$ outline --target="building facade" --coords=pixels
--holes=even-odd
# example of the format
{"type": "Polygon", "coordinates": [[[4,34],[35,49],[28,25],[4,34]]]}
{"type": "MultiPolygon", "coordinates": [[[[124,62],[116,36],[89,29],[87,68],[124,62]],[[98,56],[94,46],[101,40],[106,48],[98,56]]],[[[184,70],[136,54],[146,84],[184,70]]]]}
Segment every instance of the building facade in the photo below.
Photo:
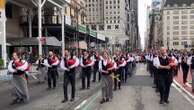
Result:
{"type": "Polygon", "coordinates": [[[194,48],[194,1],[192,0],[166,0],[162,11],[162,17],[163,31],[163,45],[168,48],[171,49],[189,49],[194,48]]]}
{"type": "MultiPolygon", "coordinates": [[[[87,16],[86,21],[87,26],[92,29],[97,31],[98,32],[103,34],[109,38],[109,42],[114,45],[115,44],[125,44],[122,42],[131,41],[127,43],[131,46],[133,42],[132,38],[135,38],[129,35],[131,35],[135,34],[135,33],[131,34],[131,32],[136,32],[136,35],[137,37],[138,35],[138,30],[131,30],[134,29],[131,25],[130,27],[131,23],[137,24],[137,0],[85,0],[86,2],[86,12],[87,16]],[[131,17],[134,16],[135,18],[131,17]]],[[[136,26],[137,29],[137,25],[133,25],[136,26]]]]}

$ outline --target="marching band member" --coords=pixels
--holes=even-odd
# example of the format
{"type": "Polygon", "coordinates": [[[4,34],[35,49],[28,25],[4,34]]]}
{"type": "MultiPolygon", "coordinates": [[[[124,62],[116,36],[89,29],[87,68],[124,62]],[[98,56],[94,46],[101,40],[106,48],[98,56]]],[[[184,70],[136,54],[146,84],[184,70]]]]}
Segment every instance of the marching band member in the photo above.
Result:
{"type": "Polygon", "coordinates": [[[11,104],[13,104],[25,102],[29,101],[29,93],[28,89],[26,76],[26,72],[28,68],[28,65],[27,61],[23,60],[22,60],[19,58],[17,53],[15,51],[13,54],[13,60],[10,61],[8,67],[8,72],[13,75],[13,78],[12,83],[14,87],[14,89],[16,100],[15,98],[11,104]]]}
{"type": "Polygon", "coordinates": [[[74,101],[75,95],[75,91],[76,87],[75,86],[76,82],[75,84],[76,80],[76,67],[78,67],[79,63],[79,59],[75,56],[72,54],[70,55],[69,51],[65,50],[65,54],[64,56],[66,57],[62,58],[60,65],[60,68],[64,70],[65,71],[64,74],[64,81],[63,85],[64,95],[64,100],[61,102],[64,103],[67,101],[68,101],[68,85],[70,81],[71,87],[71,100],[69,101],[74,101]]]}
{"type": "Polygon", "coordinates": [[[114,60],[111,59],[107,52],[103,52],[103,57],[101,61],[100,59],[99,66],[99,71],[101,72],[102,76],[102,100],[99,102],[102,104],[109,101],[113,98],[113,89],[112,91],[113,83],[112,77],[111,75],[113,70],[116,69],[116,62],[115,64],[114,60]]]}
{"type": "Polygon", "coordinates": [[[49,57],[44,61],[44,66],[45,64],[48,68],[48,73],[47,71],[48,79],[47,77],[48,81],[48,89],[51,89],[51,82],[53,85],[53,89],[57,88],[56,87],[56,82],[58,71],[57,72],[57,67],[59,63],[59,59],[54,54],[51,50],[49,53],[49,57]]]}
{"type": "MultiPolygon", "coordinates": [[[[121,80],[122,82],[126,82],[127,80],[127,76],[125,72],[125,67],[126,63],[125,59],[123,55],[122,54],[117,62],[117,67],[120,77],[121,75],[121,80]]],[[[120,90],[120,87],[119,88],[120,90]]]]}
{"type": "Polygon", "coordinates": [[[96,82],[96,75],[98,72],[99,76],[98,79],[100,82],[100,73],[98,71],[98,67],[100,58],[98,53],[96,51],[93,55],[94,59],[93,57],[94,61],[94,65],[93,78],[93,82],[96,82]]]}
{"type": "Polygon", "coordinates": [[[38,76],[39,81],[40,83],[44,83],[46,79],[46,73],[47,69],[45,65],[44,64],[45,58],[41,56],[40,56],[38,60],[36,62],[37,66],[38,65],[37,69],[39,73],[38,76]]]}
{"type": "Polygon", "coordinates": [[[91,88],[90,87],[91,74],[92,70],[91,72],[92,68],[93,64],[94,66],[94,61],[93,60],[89,54],[89,52],[88,51],[84,51],[83,53],[83,57],[81,59],[81,64],[80,64],[82,68],[82,89],[85,89],[85,79],[87,79],[87,89],[91,88]]]}

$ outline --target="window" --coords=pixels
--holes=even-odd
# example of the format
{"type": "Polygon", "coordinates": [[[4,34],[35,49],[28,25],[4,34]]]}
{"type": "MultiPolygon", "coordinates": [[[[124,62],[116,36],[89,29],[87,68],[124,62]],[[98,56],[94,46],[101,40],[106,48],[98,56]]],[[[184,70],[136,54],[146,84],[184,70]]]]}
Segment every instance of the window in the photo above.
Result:
{"type": "Polygon", "coordinates": [[[167,15],[171,14],[170,13],[170,11],[167,11],[167,15]]]}
{"type": "Polygon", "coordinates": [[[173,11],[173,14],[179,14],[179,12],[180,11],[177,10],[173,11]]]}
{"type": "Polygon", "coordinates": [[[194,35],[194,31],[190,31],[190,34],[194,35]]]}
{"type": "Polygon", "coordinates": [[[194,24],[194,21],[190,21],[190,24],[194,24]]]}
{"type": "Polygon", "coordinates": [[[167,30],[170,30],[170,26],[167,26],[167,30]]]}
{"type": "Polygon", "coordinates": [[[189,27],[191,28],[189,29],[194,29],[194,25],[189,27]]]}
{"type": "Polygon", "coordinates": [[[119,25],[115,25],[115,29],[119,29],[119,25]]]}
{"type": "Polygon", "coordinates": [[[112,20],[110,20],[110,23],[112,23],[112,20]]]}
{"type": "Polygon", "coordinates": [[[187,24],[189,22],[185,21],[182,21],[182,24],[187,24]]]}
{"type": "Polygon", "coordinates": [[[107,25],[107,29],[111,29],[111,25],[107,25]]]}
{"type": "Polygon", "coordinates": [[[193,19],[194,19],[194,15],[190,15],[190,18],[193,19]]]}
{"type": "Polygon", "coordinates": [[[194,14],[194,10],[191,10],[190,13],[193,14],[194,14]]]}
{"type": "Polygon", "coordinates": [[[187,14],[189,12],[186,10],[181,11],[182,14],[187,14]]]}
{"type": "Polygon", "coordinates": [[[182,19],[187,19],[187,15],[183,15],[185,16],[182,16],[182,19]]]}
{"type": "Polygon", "coordinates": [[[170,32],[167,32],[167,35],[170,35],[170,32]]]}
{"type": "Polygon", "coordinates": [[[167,20],[171,19],[170,18],[170,16],[167,16],[167,20]]]}
{"type": "Polygon", "coordinates": [[[99,30],[104,30],[104,25],[99,25],[99,30]]]}
{"type": "Polygon", "coordinates": [[[180,27],[183,29],[181,30],[185,30],[189,27],[185,26],[180,27]]]}
{"type": "Polygon", "coordinates": [[[179,16],[173,16],[173,19],[179,19],[179,16]]]}
{"type": "Polygon", "coordinates": [[[179,28],[179,26],[174,26],[173,28],[174,30],[178,30],[179,28]]]}
{"type": "Polygon", "coordinates": [[[91,28],[92,30],[96,30],[96,25],[92,25],[91,28]]]}
{"type": "Polygon", "coordinates": [[[182,40],[181,45],[187,45],[187,41],[183,41],[182,40]]]}
{"type": "Polygon", "coordinates": [[[173,42],[173,44],[174,46],[179,45],[179,42],[173,42]]]}
{"type": "Polygon", "coordinates": [[[179,21],[174,21],[173,24],[179,24],[179,21]]]}
{"type": "Polygon", "coordinates": [[[187,31],[182,31],[181,33],[184,35],[185,34],[187,34],[187,31]]]}
{"type": "Polygon", "coordinates": [[[179,33],[179,31],[175,31],[174,30],[173,35],[178,35],[179,33]]]}

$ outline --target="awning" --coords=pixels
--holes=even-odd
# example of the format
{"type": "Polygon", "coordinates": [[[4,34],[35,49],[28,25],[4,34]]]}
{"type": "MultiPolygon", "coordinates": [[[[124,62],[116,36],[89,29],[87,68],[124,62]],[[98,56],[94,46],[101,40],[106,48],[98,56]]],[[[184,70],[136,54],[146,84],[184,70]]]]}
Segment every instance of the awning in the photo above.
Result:
{"type": "MultiPolygon", "coordinates": [[[[40,40],[36,37],[31,37],[33,38],[13,38],[7,39],[7,43],[11,44],[9,45],[12,46],[37,46],[39,44],[38,40],[40,40]]],[[[43,40],[43,45],[52,46],[61,46],[61,42],[57,39],[55,38],[57,37],[43,37],[44,41],[43,40]]]]}

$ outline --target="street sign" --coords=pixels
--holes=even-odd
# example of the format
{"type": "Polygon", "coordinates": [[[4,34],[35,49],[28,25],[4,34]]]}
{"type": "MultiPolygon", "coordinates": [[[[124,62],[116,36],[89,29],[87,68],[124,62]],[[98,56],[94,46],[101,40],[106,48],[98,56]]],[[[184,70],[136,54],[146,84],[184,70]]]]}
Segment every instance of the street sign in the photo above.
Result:
{"type": "Polygon", "coordinates": [[[0,0],[0,9],[4,9],[5,7],[5,0],[0,0]]]}

